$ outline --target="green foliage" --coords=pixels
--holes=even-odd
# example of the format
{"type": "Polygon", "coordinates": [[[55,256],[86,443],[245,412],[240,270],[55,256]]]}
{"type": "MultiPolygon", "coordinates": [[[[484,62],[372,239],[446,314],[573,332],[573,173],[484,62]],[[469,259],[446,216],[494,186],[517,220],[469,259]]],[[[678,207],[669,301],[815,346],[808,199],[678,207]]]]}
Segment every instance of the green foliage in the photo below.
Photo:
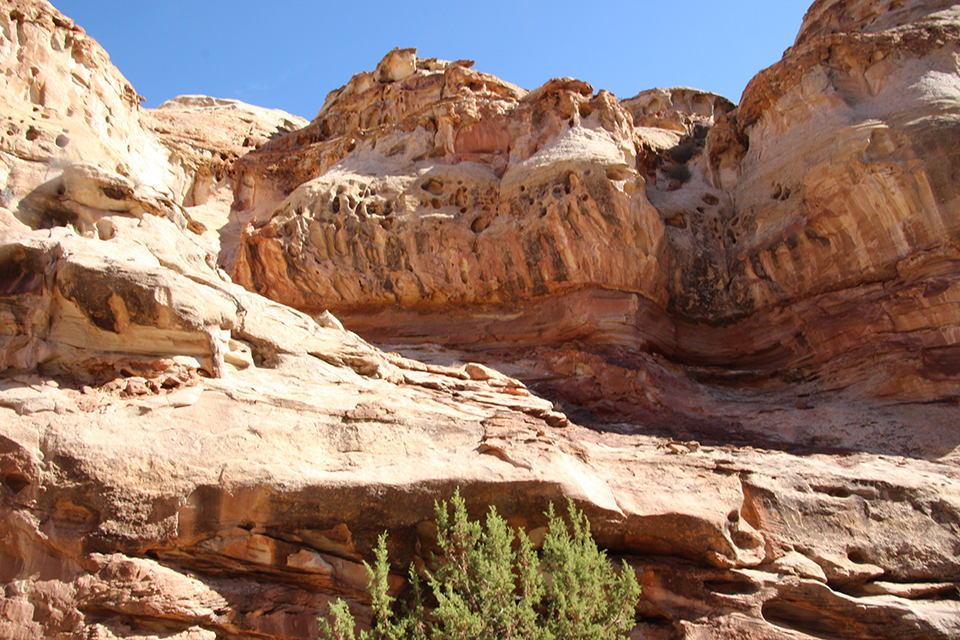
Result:
{"type": "Polygon", "coordinates": [[[353,640],[355,637],[355,622],[346,603],[343,600],[339,599],[330,606],[330,620],[319,618],[319,637],[324,639],[341,640],[353,640]]]}
{"type": "Polygon", "coordinates": [[[692,176],[692,172],[686,164],[679,164],[668,167],[665,171],[666,175],[672,180],[676,180],[682,184],[687,182],[692,176]]]}
{"type": "MultiPolygon", "coordinates": [[[[567,521],[555,515],[550,504],[548,530],[539,556],[524,531],[514,533],[492,507],[484,524],[469,521],[464,501],[458,491],[449,502],[436,505],[439,555],[434,559],[425,584],[410,566],[409,576],[413,594],[400,616],[394,614],[394,600],[388,593],[388,561],[385,535],[380,537],[374,567],[368,566],[374,631],[361,631],[359,640],[483,640],[492,639],[557,640],[605,640],[622,636],[634,626],[635,608],[641,592],[634,573],[626,564],[618,572],[594,543],[587,518],[569,502],[567,521]]],[[[354,621],[345,603],[339,600],[331,606],[329,619],[320,619],[320,640],[357,640],[354,621]]]]}
{"type": "Polygon", "coordinates": [[[682,164],[687,162],[697,154],[700,152],[700,148],[693,140],[687,140],[675,146],[668,151],[668,154],[674,162],[682,164]]]}

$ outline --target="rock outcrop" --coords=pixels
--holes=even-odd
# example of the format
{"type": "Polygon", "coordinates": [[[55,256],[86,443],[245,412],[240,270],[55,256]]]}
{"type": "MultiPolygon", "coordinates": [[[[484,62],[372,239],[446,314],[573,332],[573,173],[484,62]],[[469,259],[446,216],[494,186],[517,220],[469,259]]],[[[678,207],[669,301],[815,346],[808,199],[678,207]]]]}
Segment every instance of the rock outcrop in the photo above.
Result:
{"type": "MultiPolygon", "coordinates": [[[[426,341],[487,352],[523,350],[538,362],[529,379],[603,420],[702,423],[701,398],[717,403],[721,420],[754,431],[756,387],[771,405],[830,405],[844,426],[862,423],[860,404],[948,401],[957,396],[956,242],[960,233],[955,174],[957,25],[952,4],[908,3],[815,3],[792,50],[750,83],[738,108],[720,97],[689,89],[651,90],[622,102],[579,81],[558,78],[529,93],[455,63],[419,61],[400,74],[362,73],[330,97],[312,124],[244,157],[239,168],[251,189],[238,205],[252,217],[234,273],[239,284],[311,313],[328,308],[367,338],[396,345],[426,341]],[[591,377],[613,379],[597,393],[570,388],[569,374],[549,363],[566,359],[571,340],[589,344],[580,360],[608,359],[591,377]],[[675,395],[652,402],[649,389],[623,377],[663,377],[658,357],[681,367],[696,389],[688,404],[675,395]],[[755,387],[738,398],[727,386],[755,387]]],[[[908,409],[893,417],[897,431],[922,428],[908,409]]],[[[789,421],[807,423],[810,414],[797,414],[789,421]]]]}
{"type": "Polygon", "coordinates": [[[8,125],[0,144],[0,570],[0,638],[307,640],[332,599],[343,596],[361,617],[369,613],[362,562],[386,529],[401,591],[403,568],[431,548],[433,504],[459,488],[475,516],[493,506],[515,526],[537,531],[548,503],[573,499],[589,516],[597,542],[635,569],[644,589],[633,638],[954,638],[960,636],[960,474],[956,128],[960,16],[946,1],[816,1],[782,61],[757,75],[738,104],[687,88],[649,90],[622,101],[579,80],[557,78],[530,92],[473,69],[471,61],[420,60],[413,49],[399,49],[331,94],[313,122],[232,101],[186,95],[148,111],[99,46],[42,0],[0,0],[0,64],[8,81],[0,101],[8,125]]]}

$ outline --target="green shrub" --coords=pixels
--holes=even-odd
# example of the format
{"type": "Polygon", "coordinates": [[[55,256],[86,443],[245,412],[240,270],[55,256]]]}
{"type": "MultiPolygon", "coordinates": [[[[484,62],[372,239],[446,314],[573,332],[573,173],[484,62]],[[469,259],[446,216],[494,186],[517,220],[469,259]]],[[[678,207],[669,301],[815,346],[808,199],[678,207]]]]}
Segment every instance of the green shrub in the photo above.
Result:
{"type": "Polygon", "coordinates": [[[672,180],[677,181],[682,184],[687,182],[692,177],[692,173],[689,167],[684,164],[680,164],[676,165],[673,165],[665,170],[666,175],[672,180]]]}
{"type": "Polygon", "coordinates": [[[673,161],[677,163],[682,164],[687,162],[700,152],[700,148],[694,141],[686,140],[668,150],[668,154],[673,161]]]}
{"type": "MultiPolygon", "coordinates": [[[[618,572],[594,543],[587,518],[569,502],[567,521],[555,515],[550,504],[548,529],[539,555],[523,530],[515,535],[493,507],[487,515],[485,525],[468,520],[465,503],[457,491],[450,502],[436,505],[440,555],[434,558],[425,584],[410,566],[412,597],[397,616],[393,599],[388,593],[388,561],[385,535],[380,538],[373,567],[367,565],[373,614],[373,632],[361,631],[360,640],[475,640],[499,639],[548,640],[604,640],[621,637],[633,627],[640,589],[633,571],[625,564],[618,572]]],[[[330,608],[330,619],[320,619],[320,640],[356,640],[355,623],[345,603],[340,599],[330,608]]]]}

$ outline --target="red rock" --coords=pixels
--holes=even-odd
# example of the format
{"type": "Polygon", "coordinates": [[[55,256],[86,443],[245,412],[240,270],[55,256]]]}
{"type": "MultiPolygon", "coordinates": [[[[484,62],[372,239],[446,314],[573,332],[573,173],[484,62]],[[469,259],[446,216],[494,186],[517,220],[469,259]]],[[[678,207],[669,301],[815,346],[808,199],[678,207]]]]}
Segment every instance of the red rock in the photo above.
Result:
{"type": "Polygon", "coordinates": [[[622,102],[582,81],[561,77],[529,92],[458,62],[417,59],[415,49],[397,50],[329,96],[313,123],[232,101],[188,95],[147,111],[95,42],[44,2],[5,0],[1,33],[23,33],[0,63],[9,81],[0,106],[31,124],[0,141],[11,195],[0,221],[0,636],[14,638],[312,638],[330,600],[343,595],[362,620],[368,615],[362,565],[384,529],[396,564],[426,567],[435,544],[434,503],[459,488],[473,515],[493,506],[514,526],[542,538],[546,504],[572,499],[587,513],[599,544],[627,560],[644,583],[637,634],[660,638],[954,638],[960,633],[956,591],[960,475],[957,470],[958,372],[955,140],[957,16],[949,2],[815,2],[792,49],[750,84],[740,106],[694,89],[650,90],[622,102]]]}

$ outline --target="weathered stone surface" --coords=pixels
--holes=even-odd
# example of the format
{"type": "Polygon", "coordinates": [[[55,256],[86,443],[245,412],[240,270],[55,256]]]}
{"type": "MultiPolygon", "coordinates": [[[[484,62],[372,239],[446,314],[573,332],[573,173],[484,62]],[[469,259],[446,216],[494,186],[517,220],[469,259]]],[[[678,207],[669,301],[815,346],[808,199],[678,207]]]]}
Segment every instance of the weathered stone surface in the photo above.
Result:
{"type": "MultiPolygon", "coordinates": [[[[272,298],[302,308],[331,308],[336,314],[383,304],[441,310],[452,304],[513,303],[552,296],[613,278],[609,285],[663,299],[666,293],[656,286],[663,226],[655,209],[642,198],[643,178],[636,173],[631,117],[608,92],[593,96],[591,86],[569,79],[555,80],[528,95],[498,80],[453,64],[442,69],[422,68],[398,82],[379,83],[358,94],[357,79],[330,99],[309,128],[244,159],[244,179],[275,153],[292,146],[295,153],[321,153],[330,146],[305,135],[311,129],[367,138],[325,170],[322,176],[301,185],[273,212],[268,224],[249,228],[235,273],[237,281],[272,298]],[[393,93],[417,95],[416,111],[406,101],[387,100],[393,93]]],[[[273,204],[269,198],[249,202],[258,211],[273,204]]],[[[270,181],[270,176],[255,175],[256,182],[270,181]]]]}
{"type": "Polygon", "coordinates": [[[45,181],[61,162],[89,161],[125,175],[131,175],[130,161],[137,157],[143,159],[136,174],[151,186],[159,186],[168,179],[168,166],[157,143],[138,124],[139,98],[134,89],[110,63],[107,54],[78,27],[46,3],[27,1],[6,1],[0,20],[0,62],[5,78],[5,89],[0,96],[0,104],[5,122],[0,137],[4,192],[4,206],[12,208],[30,190],[45,181]]]}
{"type": "MultiPolygon", "coordinates": [[[[780,387],[788,406],[811,394],[843,413],[852,399],[874,402],[944,399],[956,396],[955,249],[958,204],[952,175],[956,26],[951,9],[932,2],[884,9],[885,4],[816,3],[794,48],[750,84],[738,109],[723,98],[690,89],[650,90],[620,103],[580,81],[559,78],[526,95],[457,65],[423,65],[401,80],[360,75],[330,97],[310,127],[275,141],[241,161],[245,178],[258,192],[240,205],[259,221],[248,226],[235,272],[238,282],[272,298],[311,312],[329,308],[369,339],[419,341],[486,349],[579,341],[665,355],[693,378],[780,387]],[[279,165],[279,153],[291,154],[290,166],[279,165]]],[[[642,395],[614,384],[587,405],[595,415],[633,420],[650,417],[642,395]]],[[[722,410],[735,423],[753,420],[752,398],[722,410]]],[[[635,369],[653,375],[648,356],[619,355],[635,369]]],[[[705,386],[696,393],[728,404],[731,395],[705,386]]],[[[685,422],[702,420],[695,403],[678,411],[685,422]]],[[[558,395],[586,400],[565,380],[558,395]]],[[[893,418],[900,428],[920,428],[909,415],[893,418]]],[[[840,423],[861,421],[856,410],[840,423]]]]}
{"type": "MultiPolygon", "coordinates": [[[[758,75],[747,89],[736,122],[750,142],[735,193],[739,212],[726,231],[736,246],[729,247],[732,303],[744,310],[766,307],[793,297],[849,287],[851,283],[890,281],[936,247],[948,248],[957,235],[956,182],[947,176],[954,161],[951,141],[956,131],[956,23],[939,21],[935,13],[896,29],[879,30],[874,22],[869,30],[834,33],[817,40],[802,36],[781,62],[758,75]]],[[[855,2],[847,9],[856,16],[855,2]]],[[[936,3],[912,3],[929,7],[936,3]]]]}
{"type": "Polygon", "coordinates": [[[252,149],[258,148],[277,135],[302,128],[307,124],[306,120],[279,110],[260,108],[237,101],[198,96],[181,96],[162,103],[157,109],[141,111],[141,123],[149,130],[156,134],[170,155],[170,163],[185,172],[176,192],[176,199],[183,207],[191,228],[210,252],[217,255],[218,265],[233,265],[239,244],[241,227],[248,221],[239,217],[232,210],[238,178],[233,168],[236,160],[252,149]]]}
{"type": "MultiPolygon", "coordinates": [[[[789,626],[810,632],[852,624],[885,625],[921,637],[949,637],[956,632],[957,602],[937,599],[946,589],[942,577],[957,574],[955,515],[960,503],[955,463],[862,454],[838,458],[827,455],[801,456],[744,448],[703,446],[548,425],[549,404],[470,377],[467,369],[432,367],[432,372],[403,370],[404,384],[364,377],[305,355],[280,357],[275,368],[251,367],[224,380],[204,380],[192,404],[177,407],[140,397],[128,398],[47,388],[60,410],[34,413],[8,423],[2,472],[7,492],[6,581],[20,589],[49,590],[84,575],[48,618],[72,634],[121,611],[135,630],[159,616],[220,633],[310,636],[313,616],[332,591],[358,595],[362,582],[354,550],[369,549],[380,530],[387,529],[397,558],[413,557],[416,524],[430,518],[432,500],[460,486],[473,510],[490,504],[532,529],[540,525],[546,500],[572,496],[588,513],[601,543],[629,556],[644,580],[646,615],[691,620],[691,627],[759,628],[769,638],[789,626]],[[875,581],[901,584],[899,595],[875,596],[875,581]],[[799,612],[821,606],[828,622],[810,621],[799,612]],[[258,574],[257,587],[237,582],[246,571],[258,574]],[[37,572],[48,577],[44,584],[24,578],[37,572]]],[[[869,631],[841,637],[890,637],[869,631]]]]}
{"type": "Polygon", "coordinates": [[[318,615],[338,596],[367,616],[363,561],[386,529],[401,593],[405,566],[430,551],[434,501],[460,489],[475,516],[492,505],[515,526],[540,531],[547,503],[573,499],[588,515],[598,542],[635,569],[644,589],[635,638],[954,638],[960,635],[960,496],[954,151],[956,15],[946,2],[815,2],[785,59],[757,76],[737,108],[721,97],[685,88],[648,90],[621,102],[581,81],[561,77],[529,92],[471,68],[471,61],[424,60],[400,48],[329,96],[313,123],[228,100],[186,95],[147,112],[95,42],[46,3],[2,0],[0,59],[9,82],[0,104],[11,125],[0,143],[6,186],[0,225],[0,638],[312,639],[318,615]],[[56,143],[56,127],[71,129],[67,144],[56,143]]]}
{"type": "MultiPolygon", "coordinates": [[[[0,184],[4,187],[1,205],[35,225],[37,215],[57,218],[45,222],[62,224],[91,216],[101,209],[130,211],[133,190],[141,206],[145,204],[144,195],[154,207],[142,207],[154,214],[159,199],[161,210],[187,208],[177,214],[187,218],[198,233],[210,229],[204,240],[214,255],[222,249],[218,229],[228,225],[234,189],[232,167],[237,157],[278,133],[303,127],[307,121],[279,111],[259,108],[230,100],[185,96],[169,101],[156,110],[142,110],[137,92],[110,62],[107,53],[78,26],[45,2],[8,0],[0,17],[0,68],[5,78],[5,89],[0,95],[0,108],[5,122],[0,130],[0,184]],[[112,186],[119,199],[86,190],[70,178],[57,180],[62,169],[78,163],[95,166],[100,186],[112,186]],[[74,193],[56,192],[59,186],[74,187],[74,193]],[[48,206],[51,198],[63,201],[59,207],[48,206]]],[[[232,235],[224,234],[225,252],[231,256],[236,253],[240,224],[232,235]]],[[[83,177],[74,172],[73,177],[89,180],[94,169],[86,169],[83,177]]]]}

